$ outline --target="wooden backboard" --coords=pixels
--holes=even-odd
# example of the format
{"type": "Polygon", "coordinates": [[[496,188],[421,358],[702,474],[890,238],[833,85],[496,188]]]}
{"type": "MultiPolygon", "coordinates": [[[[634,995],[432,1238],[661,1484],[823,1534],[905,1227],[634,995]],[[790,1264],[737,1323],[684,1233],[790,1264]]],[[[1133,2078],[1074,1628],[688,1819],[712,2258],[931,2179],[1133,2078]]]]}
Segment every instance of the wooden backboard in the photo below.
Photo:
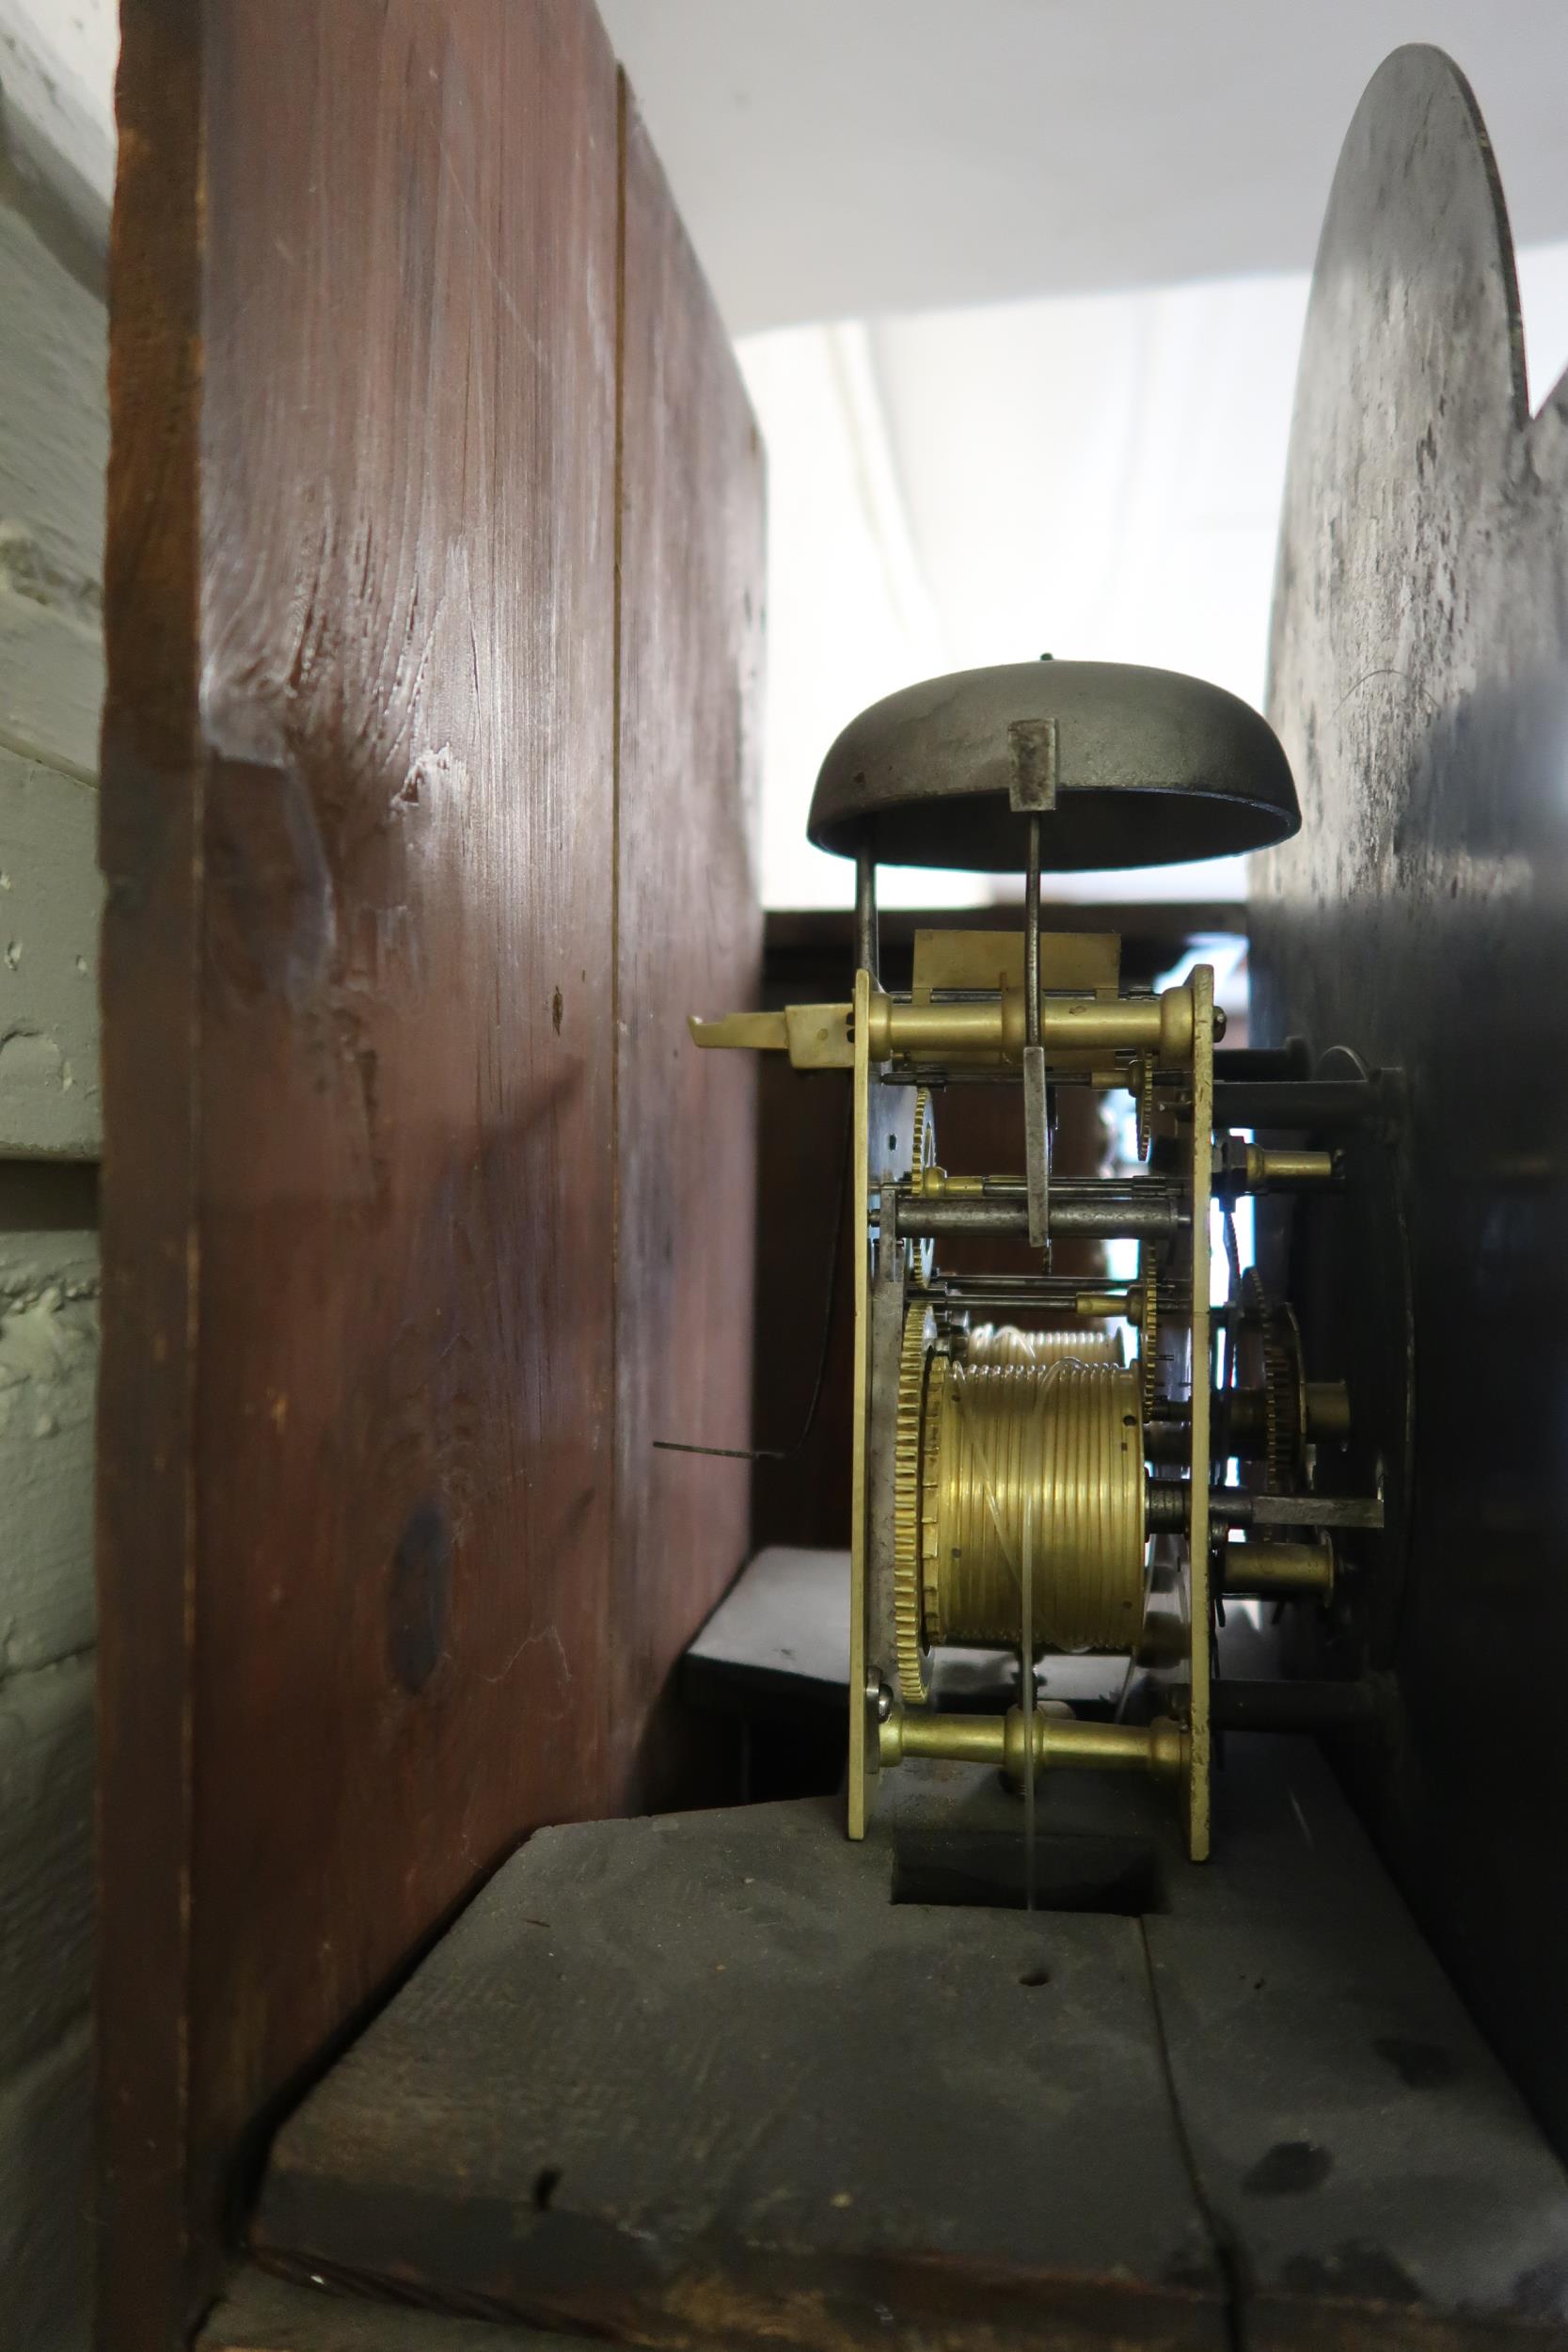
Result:
{"type": "Polygon", "coordinates": [[[115,222],[104,762],[105,1335],[100,1426],[102,2342],[166,2352],[198,2312],[267,2121],[488,1870],[536,1823],[616,1810],[654,1777],[647,1735],[664,1676],[744,1551],[745,1474],[727,1464],[701,1493],[650,1453],[656,1403],[743,1443],[750,1363],[752,1123],[747,1073],[693,1076],[681,1051],[687,1009],[748,998],[759,940],[749,850],[761,602],[761,454],[732,358],[589,0],[127,0],[120,76],[121,170],[115,222]]]}
{"type": "MultiPolygon", "coordinates": [[[[1513,245],[1493,149],[1465,78],[1439,51],[1413,46],[1386,61],[1355,113],[1335,180],[1315,273],[1297,387],[1274,615],[1270,707],[1302,793],[1303,836],[1258,863],[1254,889],[1255,996],[1264,1042],[1293,1030],[1404,1073],[1402,1223],[1408,1237],[1415,1402],[1408,1490],[1388,1447],[1391,1508],[1410,1493],[1403,1581],[1377,1595],[1398,1729],[1358,1772],[1370,1813],[1419,1917],[1560,2151],[1568,2151],[1568,2038],[1560,1989],[1568,1935],[1568,1890],[1557,1862],[1568,1768],[1558,1728],[1568,1611],[1562,1499],[1568,1473],[1568,1345],[1562,1303],[1565,1141],[1568,680],[1568,379],[1528,399],[1513,245]]],[[[1389,1415],[1374,1325],[1358,1312],[1350,1250],[1378,1232],[1378,1196],[1369,1189],[1360,1223],[1317,1282],[1323,1334],[1345,1358],[1307,1367],[1349,1375],[1353,1413],[1389,1415]]]]}

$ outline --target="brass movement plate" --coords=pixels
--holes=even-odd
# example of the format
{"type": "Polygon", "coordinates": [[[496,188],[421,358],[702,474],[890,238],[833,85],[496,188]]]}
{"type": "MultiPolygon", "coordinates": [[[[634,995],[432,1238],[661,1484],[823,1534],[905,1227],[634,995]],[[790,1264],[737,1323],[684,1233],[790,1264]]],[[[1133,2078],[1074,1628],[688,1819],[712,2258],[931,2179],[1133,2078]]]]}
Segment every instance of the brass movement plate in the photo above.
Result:
{"type": "MultiPolygon", "coordinates": [[[[927,928],[914,930],[912,993],[917,1001],[936,991],[1022,991],[1025,946],[1022,931],[971,930],[927,928]]],[[[1120,937],[1115,932],[1040,933],[1042,992],[1117,992],[1119,986],[1120,937]]]]}

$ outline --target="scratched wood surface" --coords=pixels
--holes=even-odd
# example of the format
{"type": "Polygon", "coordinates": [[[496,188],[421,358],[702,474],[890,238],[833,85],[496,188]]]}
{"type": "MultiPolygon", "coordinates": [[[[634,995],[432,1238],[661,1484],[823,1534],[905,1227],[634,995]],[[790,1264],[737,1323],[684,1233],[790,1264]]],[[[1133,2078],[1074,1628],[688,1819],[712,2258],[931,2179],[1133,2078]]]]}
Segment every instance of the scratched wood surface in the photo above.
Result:
{"type": "Polygon", "coordinates": [[[1056,2352],[1136,2344],[1167,2352],[1223,2352],[1226,2284],[1194,2189],[1171,2104],[1136,1919],[891,1902],[888,1847],[846,1840],[838,1798],[545,1830],[499,1872],[401,1993],[285,2125],[272,2153],[252,2234],[270,2265],[442,2309],[671,2347],[771,2343],[807,2352],[859,2346],[1049,2345],[1056,2352]]]}
{"type": "Polygon", "coordinates": [[[485,2321],[427,2312],[342,2295],[275,2277],[250,2265],[242,2265],[230,2276],[197,2341],[197,2352],[569,2352],[574,2344],[581,2352],[582,2339],[525,2327],[499,2327],[485,2321]]]}
{"type": "MultiPolygon", "coordinates": [[[[660,430],[640,408],[618,415],[622,114],[613,58],[588,2],[132,0],[124,11],[114,284],[103,807],[106,1321],[102,1421],[101,2342],[121,2352],[167,2352],[200,2306],[269,2117],[493,1865],[535,1823],[609,1810],[628,1794],[647,1702],[732,1566],[721,1540],[663,1584],[668,1519],[642,1513],[635,1605],[616,1560],[615,1195],[686,1263],[698,1137],[666,1172],[671,1132],[616,1134],[617,514],[668,537],[680,497],[728,499],[727,563],[678,571],[652,552],[618,635],[657,760],[627,777],[628,806],[712,839],[725,877],[744,882],[739,746],[716,725],[722,676],[688,742],[639,645],[666,597],[691,599],[677,685],[742,659],[730,600],[757,596],[756,468],[732,386],[702,473],[644,496],[617,476],[618,421],[642,464],[660,430]],[[617,1662],[617,1615],[631,1608],[636,1665],[617,1662]]],[[[713,1256],[711,1307],[731,1264],[743,1349],[750,1259],[745,1138],[728,1146],[735,1244],[713,1256]]],[[[727,380],[706,304],[675,335],[692,404],[727,380]]],[[[694,854],[668,844],[627,906],[649,930],[694,854]]],[[[650,252],[674,233],[634,210],[667,200],[643,164],[626,229],[650,252]]],[[[667,1344],[633,1298],[620,1315],[623,1346],[667,1344]]],[[[660,299],[695,305],[701,289],[672,268],[660,299]]],[[[743,909],[721,949],[743,961],[743,909]]]]}
{"type": "Polygon", "coordinates": [[[1217,1786],[1215,1860],[1194,1869],[1166,1793],[1128,1776],[1062,1774],[1040,1791],[1039,1911],[950,1899],[1018,1862],[1018,1802],[980,1767],[916,1766],[892,1776],[870,1840],[849,1845],[837,1799],[546,1830],[509,1864],[278,2136],[258,2205],[258,2250],[295,2277],[506,2323],[572,2325],[607,2339],[677,2346],[768,2342],[800,2348],[1051,2345],[1053,2352],[1246,2344],[1250,2352],[1426,2346],[1429,2352],[1560,2352],[1568,2339],[1568,2180],[1444,1977],[1312,1742],[1232,1736],[1217,1786]]]}
{"type": "Polygon", "coordinates": [[[617,1454],[612,1749],[628,1795],[650,1802],[666,1794],[680,1760],[673,1720],[657,1703],[678,1629],[683,1647],[742,1564],[748,1548],[749,1476],[744,1463],[655,1449],[655,1438],[740,1448],[751,1444],[752,1221],[755,1189],[755,1057],[696,1052],[686,1028],[689,1013],[754,1003],[762,939],[750,824],[758,788],[762,602],[762,451],[738,371],[634,105],[626,109],[623,361],[618,965],[617,1454]]]}

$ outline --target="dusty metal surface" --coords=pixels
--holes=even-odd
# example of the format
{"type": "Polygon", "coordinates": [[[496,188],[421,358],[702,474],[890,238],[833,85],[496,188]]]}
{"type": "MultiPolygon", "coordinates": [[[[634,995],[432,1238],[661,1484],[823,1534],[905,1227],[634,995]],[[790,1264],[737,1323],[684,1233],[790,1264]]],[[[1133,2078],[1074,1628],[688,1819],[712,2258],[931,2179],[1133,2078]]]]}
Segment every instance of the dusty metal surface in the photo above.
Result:
{"type": "Polygon", "coordinates": [[[1040,864],[1048,871],[1120,867],[1246,850],[1287,838],[1299,821],[1294,790],[1277,742],[1258,714],[1221,689],[1174,673],[1125,664],[1047,660],[978,669],[929,679],[888,696],[854,720],[827,753],[814,796],[807,833],[816,846],[849,855],[868,844],[881,862],[993,871],[1023,871],[1029,830],[1016,810],[1040,805],[1040,864]],[[1038,777],[1040,728],[1052,730],[1048,794],[1038,777]]]}
{"type": "Polygon", "coordinates": [[[1568,1939],[1568,1883],[1560,1863],[1568,1762],[1560,1729],[1568,1617],[1568,1334],[1562,1236],[1568,1211],[1568,388],[1529,415],[1510,234],[1491,151],[1466,85],[1436,51],[1400,51],[1375,77],[1349,135],[1325,221],[1301,362],[1274,619],[1270,709],[1299,781],[1303,837],[1259,864],[1252,911],[1260,1041],[1306,1029],[1316,1050],[1351,1045],[1368,1065],[1402,1065],[1409,1080],[1409,1227],[1417,1372],[1410,1562],[1402,1607],[1389,1625],[1407,1739],[1369,1789],[1373,1817],[1415,1904],[1487,2031],[1560,2146],[1568,2145],[1568,2015],[1560,1994],[1568,1939]]]}

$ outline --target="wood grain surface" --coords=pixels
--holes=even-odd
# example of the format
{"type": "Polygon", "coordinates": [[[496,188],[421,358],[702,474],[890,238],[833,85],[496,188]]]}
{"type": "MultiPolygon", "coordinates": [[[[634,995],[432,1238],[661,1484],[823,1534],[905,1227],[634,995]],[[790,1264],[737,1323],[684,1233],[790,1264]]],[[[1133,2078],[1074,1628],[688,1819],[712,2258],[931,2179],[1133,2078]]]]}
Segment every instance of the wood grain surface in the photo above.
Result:
{"type": "Polygon", "coordinates": [[[1424,2346],[1431,2352],[1558,2352],[1568,2338],[1568,2181],[1423,1940],[1313,1742],[1232,1735],[1216,1786],[1215,1859],[1191,1867],[1169,1793],[1132,1777],[1060,1774],[1040,1788],[1039,1911],[974,1901],[1019,1855],[1019,1802],[981,1767],[910,1766],[890,1777],[868,1841],[845,1841],[837,1799],[546,1831],[499,1873],[406,1987],[282,2130],[261,2195],[256,2235],[266,2259],[296,2275],[507,2323],[572,2324],[609,2339],[679,2346],[766,2341],[824,2352],[854,2345],[1248,2346],[1249,2352],[1424,2346]],[[934,1849],[949,1859],[948,1900],[930,1880],[934,1849]]]}
{"type": "Polygon", "coordinates": [[[484,2321],[420,2311],[343,2295],[276,2277],[247,2263],[234,2269],[197,2339],[197,2352],[567,2352],[574,2344],[581,2352],[581,2339],[523,2327],[497,2327],[484,2321]]]}
{"type": "Polygon", "coordinates": [[[707,859],[737,904],[701,947],[743,990],[749,923],[744,802],[760,566],[760,470],[731,359],[647,161],[626,183],[617,72],[588,2],[135,0],[125,9],[115,256],[104,796],[107,1316],[99,1554],[104,1634],[101,2002],[103,2344],[166,2352],[197,2312],[266,2120],[495,1863],[535,1824],[610,1810],[632,1793],[646,1713],[672,1662],[740,1557],[724,1518],[672,1561],[680,1515],[615,1483],[643,1445],[617,1432],[617,1357],[675,1348],[649,1257],[689,1267],[700,1222],[718,1380],[749,1343],[750,1152],[745,1092],[732,1082],[694,1106],[717,1140],[668,1120],[645,1133],[641,1031],[617,1055],[617,998],[641,988],[661,1040],[689,975],[688,884],[707,859]],[[623,235],[646,308],[623,389],[623,235]],[[731,1213],[714,1235],[694,1170],[712,1152],[725,1168],[731,1213]],[[621,517],[639,587],[616,612],[621,517]],[[616,1293],[617,1196],[636,1234],[616,1293]],[[617,851],[620,790],[637,857],[617,851]],[[618,927],[616,877],[637,869],[618,927]]]}
{"type": "Polygon", "coordinates": [[[673,2347],[769,2342],[812,2352],[882,2345],[1037,2344],[1067,2352],[1120,2344],[1214,2352],[1227,2345],[1226,2290],[1172,2113],[1138,1920],[890,1901],[888,1846],[845,1838],[841,1799],[829,1799],[546,1830],[505,1867],[278,2136],[259,2204],[254,2238],[268,2262],[438,2308],[673,2347]]]}
{"type": "Polygon", "coordinates": [[[666,1794],[678,1761],[669,1710],[657,1706],[673,1654],[690,1638],[747,1555],[750,1492],[745,1463],[654,1449],[657,1438],[743,1449],[751,1443],[752,1236],[756,1186],[755,1056],[694,1051],[686,1024],[691,1012],[752,1005],[758,985],[762,931],[750,822],[759,795],[763,463],[760,443],[736,363],[635,107],[628,99],[626,124],[618,827],[617,1469],[611,1751],[628,1791],[650,1803],[666,1794]]]}

